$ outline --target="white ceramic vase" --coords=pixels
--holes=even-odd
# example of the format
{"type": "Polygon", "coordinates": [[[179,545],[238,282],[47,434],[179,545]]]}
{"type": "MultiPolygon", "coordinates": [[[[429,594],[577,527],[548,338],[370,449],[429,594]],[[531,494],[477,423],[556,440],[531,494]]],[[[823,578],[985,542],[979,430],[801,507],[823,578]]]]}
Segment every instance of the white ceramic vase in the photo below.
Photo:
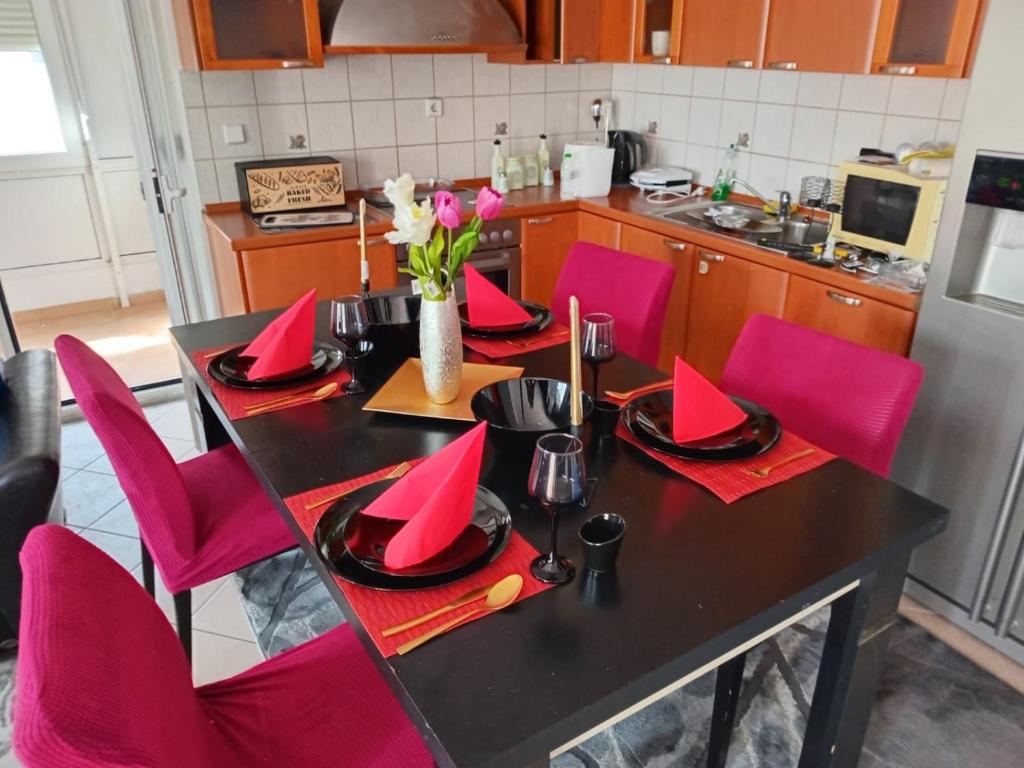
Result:
{"type": "Polygon", "coordinates": [[[456,296],[452,293],[443,301],[422,300],[419,320],[420,324],[420,353],[424,385],[428,399],[437,404],[445,404],[454,401],[460,392],[463,357],[460,321],[456,296]]]}

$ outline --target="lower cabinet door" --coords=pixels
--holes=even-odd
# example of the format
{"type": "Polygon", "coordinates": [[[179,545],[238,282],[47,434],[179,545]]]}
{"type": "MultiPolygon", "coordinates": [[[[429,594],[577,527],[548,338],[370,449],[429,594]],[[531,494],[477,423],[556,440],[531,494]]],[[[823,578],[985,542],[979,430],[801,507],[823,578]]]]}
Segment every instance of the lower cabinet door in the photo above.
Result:
{"type": "Polygon", "coordinates": [[[784,317],[792,322],[867,346],[905,356],[909,351],[916,320],[916,313],[843,289],[839,289],[794,275],[790,281],[784,317]]]}
{"type": "MultiPolygon", "coordinates": [[[[241,258],[244,286],[249,312],[288,306],[312,288],[316,288],[318,301],[361,291],[359,244],[356,238],[241,251],[241,258]]],[[[397,281],[395,249],[384,240],[367,239],[367,257],[370,264],[371,289],[395,288],[397,281]]]]}
{"type": "Polygon", "coordinates": [[[555,286],[569,249],[578,240],[578,212],[571,212],[524,218],[522,225],[522,281],[521,290],[523,299],[550,306],[555,286]]]}
{"type": "Polygon", "coordinates": [[[687,321],[696,249],[692,244],[675,238],[670,238],[638,227],[623,225],[621,232],[621,250],[638,255],[672,264],[677,269],[662,330],[661,345],[658,367],[667,372],[672,372],[675,356],[684,356],[687,330],[687,321]]]}
{"type": "Polygon", "coordinates": [[[698,252],[691,290],[685,348],[685,359],[708,379],[717,383],[734,344],[748,318],[757,312],[779,317],[783,315],[789,278],[787,273],[733,256],[702,249],[698,252]]]}

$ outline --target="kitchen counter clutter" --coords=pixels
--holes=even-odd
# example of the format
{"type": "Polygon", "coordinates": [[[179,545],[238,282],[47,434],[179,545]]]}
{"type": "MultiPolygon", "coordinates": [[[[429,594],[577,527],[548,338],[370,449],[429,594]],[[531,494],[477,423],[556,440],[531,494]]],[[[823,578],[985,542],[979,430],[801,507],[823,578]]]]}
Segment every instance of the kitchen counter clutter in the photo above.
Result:
{"type": "MultiPolygon", "coordinates": [[[[839,269],[826,269],[799,261],[740,238],[653,216],[666,207],[647,202],[642,192],[629,188],[614,188],[606,198],[561,200],[557,186],[529,188],[509,193],[504,217],[518,219],[521,227],[521,298],[548,305],[568,248],[580,239],[674,264],[676,276],[662,340],[660,366],[667,370],[677,354],[715,381],[747,317],[757,312],[779,317],[866,345],[903,355],[909,350],[920,296],[890,288],[839,269]]],[[[358,225],[266,233],[235,202],[207,206],[205,219],[223,312],[230,315],[285,306],[314,286],[320,299],[360,291],[358,225]]],[[[373,290],[398,286],[396,251],[382,236],[390,228],[388,213],[368,208],[367,242],[373,290]]]]}

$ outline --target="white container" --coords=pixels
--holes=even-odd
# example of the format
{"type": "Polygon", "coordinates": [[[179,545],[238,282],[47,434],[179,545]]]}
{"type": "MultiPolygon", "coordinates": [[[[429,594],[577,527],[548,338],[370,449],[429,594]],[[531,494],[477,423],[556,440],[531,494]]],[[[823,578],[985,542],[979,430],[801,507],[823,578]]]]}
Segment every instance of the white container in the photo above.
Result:
{"type": "Polygon", "coordinates": [[[524,186],[529,187],[538,185],[540,180],[540,173],[536,157],[531,155],[524,155],[521,159],[524,170],[524,186]]]}
{"type": "Polygon", "coordinates": [[[512,156],[507,159],[505,169],[508,179],[508,185],[510,190],[521,190],[524,186],[524,168],[521,158],[517,156],[512,156]]]}
{"type": "MultiPolygon", "coordinates": [[[[574,196],[579,198],[602,197],[607,196],[611,188],[612,168],[615,153],[613,149],[595,144],[567,144],[565,150],[567,154],[571,153],[575,172],[574,196]]],[[[563,185],[565,174],[563,169],[563,185]]]]}
{"type": "Polygon", "coordinates": [[[653,57],[666,57],[669,55],[670,43],[670,30],[656,30],[651,32],[651,53],[653,57]]]}

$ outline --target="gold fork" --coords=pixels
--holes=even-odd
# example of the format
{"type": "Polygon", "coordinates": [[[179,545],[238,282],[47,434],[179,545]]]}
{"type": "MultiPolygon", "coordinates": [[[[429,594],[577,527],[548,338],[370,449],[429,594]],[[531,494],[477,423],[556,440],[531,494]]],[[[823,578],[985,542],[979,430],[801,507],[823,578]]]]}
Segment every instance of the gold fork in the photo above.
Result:
{"type": "Polygon", "coordinates": [[[811,455],[815,452],[815,448],[808,448],[791,455],[772,464],[764,467],[753,469],[744,469],[743,471],[750,476],[758,478],[766,478],[774,470],[784,465],[806,457],[811,455]]]}
{"type": "Polygon", "coordinates": [[[311,510],[342,498],[357,490],[382,481],[396,479],[400,478],[406,474],[412,469],[412,465],[408,462],[403,462],[391,470],[388,474],[382,477],[366,481],[356,486],[305,505],[305,510],[311,510]]]}
{"type": "Polygon", "coordinates": [[[316,393],[320,390],[322,385],[319,385],[300,390],[293,393],[268,400],[248,404],[244,405],[245,410],[249,411],[288,402],[294,399],[300,399],[316,393]]]}
{"type": "Polygon", "coordinates": [[[646,385],[622,392],[618,391],[605,390],[605,395],[614,399],[621,400],[628,400],[640,394],[645,393],[650,390],[656,390],[664,387],[672,383],[672,379],[666,379],[661,381],[646,385]]]}

